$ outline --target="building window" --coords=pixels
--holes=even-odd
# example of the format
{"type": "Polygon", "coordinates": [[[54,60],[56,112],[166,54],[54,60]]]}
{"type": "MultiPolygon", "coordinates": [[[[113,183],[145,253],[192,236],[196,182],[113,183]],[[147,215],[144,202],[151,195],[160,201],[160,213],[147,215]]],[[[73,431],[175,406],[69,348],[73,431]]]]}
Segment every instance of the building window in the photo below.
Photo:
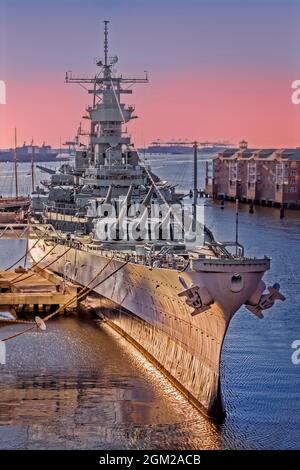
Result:
{"type": "Polygon", "coordinates": [[[290,189],[290,193],[296,193],[297,191],[297,187],[293,186],[291,186],[290,189]]]}
{"type": "Polygon", "coordinates": [[[297,170],[293,169],[295,170],[291,170],[291,176],[297,176],[297,170]]]}

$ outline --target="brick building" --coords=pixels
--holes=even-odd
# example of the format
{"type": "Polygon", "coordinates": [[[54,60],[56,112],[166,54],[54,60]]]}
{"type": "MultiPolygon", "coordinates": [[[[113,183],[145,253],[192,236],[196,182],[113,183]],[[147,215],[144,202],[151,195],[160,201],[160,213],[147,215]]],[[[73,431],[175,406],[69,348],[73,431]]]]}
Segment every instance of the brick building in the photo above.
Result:
{"type": "Polygon", "coordinates": [[[231,149],[226,149],[218,154],[214,159],[206,164],[206,193],[215,198],[233,200],[237,198],[246,202],[251,202],[269,205],[282,205],[288,207],[296,207],[300,208],[300,148],[270,149],[249,149],[246,141],[241,141],[239,148],[231,149]]]}

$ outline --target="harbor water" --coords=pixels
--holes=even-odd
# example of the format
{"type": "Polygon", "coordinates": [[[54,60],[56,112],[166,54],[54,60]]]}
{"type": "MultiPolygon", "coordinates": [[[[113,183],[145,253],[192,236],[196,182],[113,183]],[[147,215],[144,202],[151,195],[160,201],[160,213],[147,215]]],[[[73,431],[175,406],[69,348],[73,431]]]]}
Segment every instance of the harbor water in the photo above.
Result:
{"type": "MultiPolygon", "coordinates": [[[[111,332],[96,318],[88,314],[62,316],[48,323],[47,332],[37,331],[30,332],[7,343],[7,364],[0,366],[0,449],[258,449],[294,449],[300,446],[300,365],[294,365],[291,358],[294,351],[291,346],[294,340],[300,340],[300,212],[286,210],[284,219],[279,219],[279,211],[273,208],[255,207],[254,214],[250,214],[247,205],[240,204],[239,222],[239,239],[245,246],[247,255],[269,255],[272,259],[271,269],[264,278],[268,285],[279,282],[286,301],[277,303],[261,320],[243,308],[234,316],[225,340],[222,361],[222,386],[227,416],[223,424],[217,425],[200,415],[164,377],[122,338],[111,332]]],[[[192,185],[192,155],[151,155],[145,160],[160,177],[176,184],[180,192],[188,193],[192,185]]],[[[235,236],[235,205],[227,202],[223,210],[217,202],[202,198],[198,203],[204,205],[205,222],[219,240],[233,240],[235,236]]],[[[20,257],[27,244],[21,240],[0,240],[0,267],[4,268],[20,257]]],[[[7,176],[12,174],[12,164],[1,164],[0,183],[4,193],[11,194],[14,188],[7,176]]],[[[20,186],[23,193],[30,193],[30,165],[20,165],[20,186]]],[[[24,325],[0,325],[0,339],[24,329],[24,325]]],[[[199,187],[203,187],[205,154],[199,155],[199,187]]],[[[35,180],[46,177],[37,172],[35,180]]],[[[51,162],[50,167],[59,165],[51,162]]]]}

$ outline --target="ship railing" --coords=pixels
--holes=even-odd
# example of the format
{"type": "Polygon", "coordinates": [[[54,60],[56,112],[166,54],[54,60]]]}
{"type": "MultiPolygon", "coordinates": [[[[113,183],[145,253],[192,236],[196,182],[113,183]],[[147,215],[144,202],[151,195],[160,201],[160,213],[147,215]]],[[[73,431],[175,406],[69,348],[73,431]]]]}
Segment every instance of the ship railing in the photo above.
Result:
{"type": "MultiPolygon", "coordinates": [[[[55,243],[70,247],[91,253],[95,253],[100,256],[107,258],[113,258],[114,260],[123,262],[128,261],[135,264],[153,267],[157,267],[169,269],[175,269],[180,270],[186,266],[186,259],[183,255],[185,253],[174,253],[172,246],[163,246],[160,251],[155,252],[155,248],[152,244],[144,246],[144,253],[139,253],[136,251],[122,251],[109,249],[86,240],[85,241],[70,235],[62,236],[55,231],[52,225],[47,226],[52,230],[44,237],[46,238],[55,242],[55,243]]],[[[38,225],[34,224],[36,230],[38,225]]]]}
{"type": "MultiPolygon", "coordinates": [[[[136,252],[125,252],[113,250],[104,249],[100,246],[89,244],[85,245],[81,244],[79,249],[86,251],[90,253],[97,253],[97,255],[108,258],[112,258],[115,260],[125,262],[123,261],[128,261],[135,264],[147,266],[152,267],[158,267],[170,269],[176,269],[180,270],[185,266],[186,262],[182,257],[173,255],[175,254],[171,252],[171,247],[169,247],[160,254],[151,254],[147,253],[143,254],[140,254],[136,252]]],[[[76,247],[78,249],[78,243],[76,247]]]]}
{"type": "Polygon", "coordinates": [[[244,256],[244,246],[241,244],[234,241],[229,241],[221,242],[213,241],[207,244],[212,247],[212,249],[216,251],[216,254],[221,255],[221,256],[230,258],[234,257],[238,257],[243,258],[244,256]],[[236,252],[237,253],[233,254],[227,249],[228,247],[232,248],[233,246],[236,250],[236,252]]]}

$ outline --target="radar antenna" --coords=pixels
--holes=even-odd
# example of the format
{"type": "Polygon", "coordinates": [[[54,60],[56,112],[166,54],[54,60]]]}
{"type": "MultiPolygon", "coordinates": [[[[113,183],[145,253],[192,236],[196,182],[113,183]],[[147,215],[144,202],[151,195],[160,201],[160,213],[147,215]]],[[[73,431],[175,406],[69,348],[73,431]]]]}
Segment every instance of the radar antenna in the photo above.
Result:
{"type": "Polygon", "coordinates": [[[105,62],[104,64],[107,68],[108,64],[107,60],[108,58],[108,25],[109,21],[107,20],[105,20],[104,23],[105,27],[104,28],[104,62],[105,62]]]}
{"type": "MultiPolygon", "coordinates": [[[[96,61],[96,65],[101,68],[98,74],[88,77],[73,77],[71,72],[67,72],[65,79],[67,83],[76,83],[87,89],[88,93],[93,95],[93,104],[86,109],[88,115],[84,116],[91,120],[90,130],[88,134],[90,138],[89,147],[92,156],[91,161],[95,162],[96,155],[100,162],[107,148],[111,148],[111,142],[114,142],[114,147],[118,146],[119,155],[121,155],[122,145],[130,145],[130,138],[123,135],[122,124],[126,123],[135,118],[133,106],[125,106],[120,100],[120,94],[131,94],[132,90],[128,88],[137,83],[148,83],[147,73],[144,78],[135,78],[119,76],[112,72],[112,68],[119,61],[117,56],[108,57],[108,28],[109,20],[104,20],[104,59],[96,61]],[[122,87],[127,83],[128,87],[122,87]]],[[[83,135],[81,131],[80,135],[83,135]]],[[[80,145],[79,139],[78,144],[80,145]]]]}

